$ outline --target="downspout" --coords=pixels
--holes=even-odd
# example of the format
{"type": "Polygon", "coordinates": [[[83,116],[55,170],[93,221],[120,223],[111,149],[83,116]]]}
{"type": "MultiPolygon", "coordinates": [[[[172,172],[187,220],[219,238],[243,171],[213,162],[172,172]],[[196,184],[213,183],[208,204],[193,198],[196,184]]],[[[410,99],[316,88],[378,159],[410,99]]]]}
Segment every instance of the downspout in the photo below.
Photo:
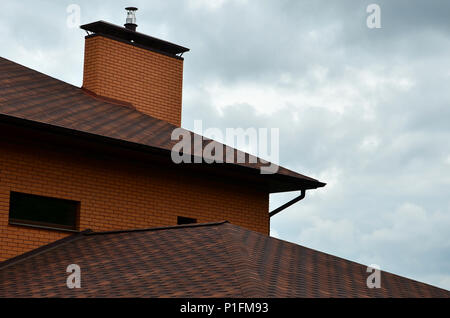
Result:
{"type": "Polygon", "coordinates": [[[271,217],[277,214],[285,209],[298,202],[304,199],[306,194],[306,190],[301,190],[301,194],[297,197],[286,203],[285,204],[269,213],[269,217],[271,217]]]}

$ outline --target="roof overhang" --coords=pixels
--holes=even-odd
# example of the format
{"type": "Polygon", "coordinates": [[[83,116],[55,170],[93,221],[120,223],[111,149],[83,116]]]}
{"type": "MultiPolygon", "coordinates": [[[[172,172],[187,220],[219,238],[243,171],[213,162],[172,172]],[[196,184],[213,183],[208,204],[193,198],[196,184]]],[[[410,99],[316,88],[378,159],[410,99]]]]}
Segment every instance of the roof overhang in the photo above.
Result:
{"type": "Polygon", "coordinates": [[[288,175],[278,174],[261,174],[259,170],[241,165],[223,163],[207,164],[208,163],[196,164],[174,164],[171,159],[171,151],[166,149],[131,142],[63,127],[16,117],[4,114],[0,114],[0,124],[14,125],[16,127],[21,127],[25,129],[42,131],[52,135],[59,136],[63,138],[72,138],[78,143],[89,144],[92,150],[100,149],[96,145],[101,144],[119,150],[128,151],[132,152],[132,156],[149,155],[153,157],[157,163],[173,165],[174,168],[184,169],[188,173],[199,173],[204,174],[210,177],[219,177],[226,182],[234,182],[230,180],[248,181],[254,183],[256,188],[263,189],[270,193],[274,193],[315,189],[325,186],[326,184],[313,179],[299,179],[288,175]],[[227,181],[223,179],[224,174],[231,179],[227,181]]]}

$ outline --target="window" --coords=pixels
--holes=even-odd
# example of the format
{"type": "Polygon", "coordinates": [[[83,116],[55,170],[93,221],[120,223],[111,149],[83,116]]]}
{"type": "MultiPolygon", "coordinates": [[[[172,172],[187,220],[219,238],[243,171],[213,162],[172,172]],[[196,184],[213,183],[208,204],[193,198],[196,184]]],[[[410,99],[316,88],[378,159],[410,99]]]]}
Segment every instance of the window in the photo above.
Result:
{"type": "Polygon", "coordinates": [[[15,192],[11,192],[10,200],[9,223],[17,225],[24,225],[44,228],[48,228],[62,230],[76,230],[79,207],[80,202],[41,196],[15,192]]]}
{"type": "Polygon", "coordinates": [[[177,224],[179,225],[188,224],[192,224],[197,223],[197,220],[193,218],[184,217],[180,216],[178,216],[177,219],[177,224]]]}

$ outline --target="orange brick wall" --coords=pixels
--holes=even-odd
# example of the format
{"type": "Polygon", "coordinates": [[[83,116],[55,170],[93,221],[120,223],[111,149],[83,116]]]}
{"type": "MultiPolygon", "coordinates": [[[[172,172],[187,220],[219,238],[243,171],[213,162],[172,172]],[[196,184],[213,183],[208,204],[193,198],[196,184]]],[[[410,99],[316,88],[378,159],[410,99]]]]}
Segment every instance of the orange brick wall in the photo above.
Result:
{"type": "Polygon", "coordinates": [[[131,103],[138,110],[154,117],[164,120],[177,126],[181,126],[182,96],[183,66],[183,60],[161,54],[126,43],[97,35],[86,38],[85,43],[84,78],[82,86],[98,95],[131,103]]]}
{"type": "Polygon", "coordinates": [[[141,228],[175,225],[177,221],[177,216],[196,217],[200,223],[224,220],[265,234],[269,234],[269,221],[268,212],[269,196],[267,192],[255,189],[249,184],[242,185],[222,183],[215,177],[206,178],[195,176],[184,175],[162,166],[137,164],[133,162],[122,162],[113,158],[101,158],[76,153],[69,154],[64,152],[37,146],[31,146],[27,141],[22,145],[0,140],[0,262],[69,235],[64,232],[8,225],[10,191],[15,191],[80,201],[80,230],[90,228],[95,231],[141,228]]]}

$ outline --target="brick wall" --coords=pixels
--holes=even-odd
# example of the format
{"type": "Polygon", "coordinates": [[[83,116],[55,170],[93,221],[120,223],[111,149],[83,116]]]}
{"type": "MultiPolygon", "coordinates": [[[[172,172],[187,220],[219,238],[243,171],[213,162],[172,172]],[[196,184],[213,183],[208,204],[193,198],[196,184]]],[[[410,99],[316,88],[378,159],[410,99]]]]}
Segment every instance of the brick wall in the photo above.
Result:
{"type": "Polygon", "coordinates": [[[131,103],[138,110],[154,117],[164,120],[177,126],[181,126],[183,65],[183,60],[161,54],[126,43],[101,36],[95,35],[86,38],[85,43],[84,78],[82,86],[98,95],[131,103]]]}
{"type": "Polygon", "coordinates": [[[76,152],[70,153],[36,145],[32,145],[26,140],[23,144],[1,140],[0,146],[0,261],[10,258],[69,235],[63,232],[8,225],[10,191],[14,191],[80,201],[80,230],[90,228],[96,231],[141,228],[176,225],[178,216],[197,218],[199,222],[208,222],[224,220],[265,234],[269,234],[269,221],[268,212],[269,196],[267,192],[255,189],[251,184],[223,183],[216,177],[191,176],[170,168],[149,164],[143,165],[132,161],[126,162],[109,157],[99,158],[93,155],[82,155],[76,152]]]}

